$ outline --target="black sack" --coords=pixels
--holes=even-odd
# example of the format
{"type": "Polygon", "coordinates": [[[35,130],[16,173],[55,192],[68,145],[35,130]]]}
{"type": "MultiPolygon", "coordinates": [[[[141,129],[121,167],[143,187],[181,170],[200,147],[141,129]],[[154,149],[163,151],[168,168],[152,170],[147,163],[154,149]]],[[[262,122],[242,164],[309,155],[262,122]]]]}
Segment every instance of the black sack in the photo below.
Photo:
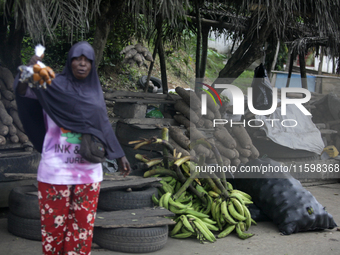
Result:
{"type": "MultiPolygon", "coordinates": [[[[303,231],[330,229],[334,229],[337,225],[334,221],[333,217],[326,210],[315,198],[312,194],[303,187],[299,181],[294,178],[288,173],[281,172],[271,173],[258,173],[256,178],[255,174],[247,173],[234,173],[234,184],[236,188],[245,192],[252,196],[255,205],[261,209],[278,227],[280,232],[286,235],[303,231]]],[[[279,170],[281,163],[268,158],[264,159],[257,159],[251,160],[244,165],[239,165],[239,167],[251,167],[257,166],[259,168],[265,166],[270,166],[279,170]]]]}
{"type": "Polygon", "coordinates": [[[105,161],[105,155],[106,153],[104,144],[96,137],[94,135],[88,134],[82,134],[82,139],[79,152],[82,157],[86,160],[92,163],[100,163],[105,161]]]}
{"type": "Polygon", "coordinates": [[[272,104],[272,100],[273,96],[272,87],[268,78],[266,70],[263,65],[262,63],[254,69],[254,76],[251,87],[253,88],[253,96],[252,94],[253,104],[254,108],[258,110],[267,110],[271,108],[272,104]]]}
{"type": "Polygon", "coordinates": [[[268,216],[263,213],[261,209],[254,204],[249,204],[248,207],[248,209],[251,215],[251,217],[254,221],[258,222],[271,221],[271,220],[268,216]]]}

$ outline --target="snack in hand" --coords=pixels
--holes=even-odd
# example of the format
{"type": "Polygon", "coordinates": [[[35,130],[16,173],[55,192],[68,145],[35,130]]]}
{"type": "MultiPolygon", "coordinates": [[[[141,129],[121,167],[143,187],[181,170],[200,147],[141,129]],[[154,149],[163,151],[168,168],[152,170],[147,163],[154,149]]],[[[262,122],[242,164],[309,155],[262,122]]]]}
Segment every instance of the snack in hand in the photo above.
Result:
{"type": "MultiPolygon", "coordinates": [[[[52,81],[55,77],[55,73],[54,73],[53,69],[48,66],[44,65],[41,61],[37,61],[37,63],[32,66],[19,66],[19,70],[22,72],[19,80],[22,82],[28,82],[29,86],[32,87],[42,87],[46,90],[46,84],[51,85],[52,81]]],[[[35,48],[35,55],[40,58],[42,59],[44,57],[44,53],[45,47],[39,44],[35,48]]]]}

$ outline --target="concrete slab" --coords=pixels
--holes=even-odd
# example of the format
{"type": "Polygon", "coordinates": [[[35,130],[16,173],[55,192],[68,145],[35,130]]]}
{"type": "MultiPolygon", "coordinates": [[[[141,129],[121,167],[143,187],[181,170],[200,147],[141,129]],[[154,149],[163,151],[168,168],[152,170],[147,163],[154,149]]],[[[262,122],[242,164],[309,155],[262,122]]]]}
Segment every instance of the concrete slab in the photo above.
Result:
{"type": "MultiPolygon", "coordinates": [[[[340,254],[340,232],[337,228],[330,230],[306,232],[299,233],[286,236],[280,235],[276,226],[271,222],[261,222],[256,226],[252,226],[249,232],[255,233],[254,237],[243,241],[233,234],[214,243],[200,244],[196,239],[187,239],[181,240],[169,238],[167,244],[163,249],[156,252],[154,254],[166,255],[181,254],[185,255],[190,254],[212,254],[216,255],[223,254],[252,255],[275,254],[283,254],[296,255],[307,254],[311,255],[316,254],[340,254]]],[[[18,255],[32,255],[41,254],[41,246],[39,241],[32,241],[16,237],[7,232],[7,218],[0,218],[0,248],[1,254],[18,255]]],[[[340,225],[340,183],[318,185],[314,184],[305,185],[306,189],[310,191],[322,205],[326,207],[328,212],[332,214],[337,224],[340,225]]],[[[105,250],[94,245],[91,255],[99,255],[120,254],[122,253],[105,250]]]]}

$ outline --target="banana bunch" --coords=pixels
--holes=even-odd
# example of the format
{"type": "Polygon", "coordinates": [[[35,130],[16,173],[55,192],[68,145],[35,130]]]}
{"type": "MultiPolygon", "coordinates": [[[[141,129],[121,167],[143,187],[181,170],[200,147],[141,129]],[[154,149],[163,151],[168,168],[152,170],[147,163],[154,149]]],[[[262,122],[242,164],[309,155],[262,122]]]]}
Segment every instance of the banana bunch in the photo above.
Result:
{"type": "Polygon", "coordinates": [[[246,239],[254,235],[249,233],[244,233],[249,229],[252,224],[256,226],[256,222],[252,219],[249,211],[247,205],[253,203],[250,195],[241,191],[232,188],[232,185],[228,182],[229,199],[225,199],[218,193],[212,190],[205,190],[210,188],[207,186],[196,185],[197,190],[205,194],[207,201],[205,206],[202,201],[188,192],[184,192],[174,201],[175,194],[181,187],[181,183],[171,176],[162,177],[161,185],[159,189],[159,200],[154,194],[152,197],[154,204],[165,208],[171,211],[177,215],[174,220],[176,221],[176,225],[170,233],[170,237],[180,238],[196,237],[202,244],[206,241],[213,242],[218,238],[222,238],[227,236],[234,231],[235,231],[239,238],[246,239]],[[217,232],[216,237],[211,231],[217,232]]]}
{"type": "Polygon", "coordinates": [[[167,128],[163,128],[162,139],[156,138],[138,140],[129,142],[129,144],[136,144],[135,149],[147,144],[161,144],[166,150],[163,159],[148,159],[136,153],[136,158],[143,162],[145,168],[144,177],[158,177],[162,179],[160,182],[161,186],[158,189],[158,199],[156,195],[152,196],[153,203],[157,206],[164,207],[177,215],[173,218],[176,222],[175,227],[170,231],[170,236],[176,238],[184,238],[195,237],[202,243],[216,241],[216,238],[223,238],[235,231],[239,238],[246,239],[254,235],[246,232],[252,224],[256,226],[256,222],[252,220],[247,205],[252,203],[251,196],[241,191],[234,189],[232,185],[226,179],[224,175],[218,177],[214,174],[199,176],[200,172],[195,170],[197,164],[203,165],[205,162],[205,157],[201,155],[198,159],[191,156],[183,156],[174,149],[168,141],[167,128]]]}
{"type": "MultiPolygon", "coordinates": [[[[221,232],[218,234],[217,238],[221,238],[225,237],[231,233],[235,229],[238,236],[242,239],[246,239],[254,235],[253,234],[245,233],[250,227],[252,223],[256,226],[256,223],[251,217],[247,204],[252,204],[251,196],[241,191],[235,189],[229,189],[230,194],[228,199],[224,200],[221,198],[219,194],[213,191],[209,191],[209,195],[214,199],[212,206],[211,214],[213,219],[217,222],[218,227],[221,232]]],[[[232,186],[229,182],[227,186],[232,186]]]]}

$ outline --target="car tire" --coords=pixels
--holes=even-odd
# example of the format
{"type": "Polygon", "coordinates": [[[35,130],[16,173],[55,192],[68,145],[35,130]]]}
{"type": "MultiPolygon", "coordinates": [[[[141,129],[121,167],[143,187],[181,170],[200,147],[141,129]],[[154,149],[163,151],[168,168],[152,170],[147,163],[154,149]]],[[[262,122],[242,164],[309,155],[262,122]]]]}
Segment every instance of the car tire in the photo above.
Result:
{"type": "MultiPolygon", "coordinates": [[[[163,93],[162,81],[159,79],[155,77],[151,76],[150,79],[150,80],[154,85],[154,86],[158,87],[157,93],[163,93]]],[[[140,78],[138,81],[139,85],[144,89],[145,88],[145,84],[147,79],[147,75],[145,75],[141,77],[140,78]]],[[[149,92],[153,93],[152,92],[149,88],[148,92],[149,92]]]]}
{"type": "Polygon", "coordinates": [[[158,191],[157,188],[151,187],[143,187],[145,188],[133,189],[131,191],[117,190],[113,190],[101,191],[99,196],[98,205],[98,209],[109,211],[116,211],[133,209],[137,209],[149,207],[153,207],[152,196],[153,194],[158,195],[158,191]]]}
{"type": "Polygon", "coordinates": [[[20,237],[32,240],[42,241],[41,234],[41,221],[37,219],[29,219],[17,216],[10,212],[9,211],[8,218],[8,231],[14,235],[20,237]]]}
{"type": "Polygon", "coordinates": [[[167,241],[168,237],[168,225],[163,226],[144,228],[106,228],[94,227],[94,233],[93,242],[103,248],[110,250],[119,252],[136,253],[144,253],[153,252],[162,249],[165,245],[167,241]]]}
{"type": "Polygon", "coordinates": [[[29,192],[36,192],[39,190],[33,185],[27,185],[23,186],[20,186],[16,187],[10,192],[9,197],[9,208],[10,212],[17,216],[30,219],[40,219],[39,203],[37,195],[29,194],[26,193],[29,192]]]}

